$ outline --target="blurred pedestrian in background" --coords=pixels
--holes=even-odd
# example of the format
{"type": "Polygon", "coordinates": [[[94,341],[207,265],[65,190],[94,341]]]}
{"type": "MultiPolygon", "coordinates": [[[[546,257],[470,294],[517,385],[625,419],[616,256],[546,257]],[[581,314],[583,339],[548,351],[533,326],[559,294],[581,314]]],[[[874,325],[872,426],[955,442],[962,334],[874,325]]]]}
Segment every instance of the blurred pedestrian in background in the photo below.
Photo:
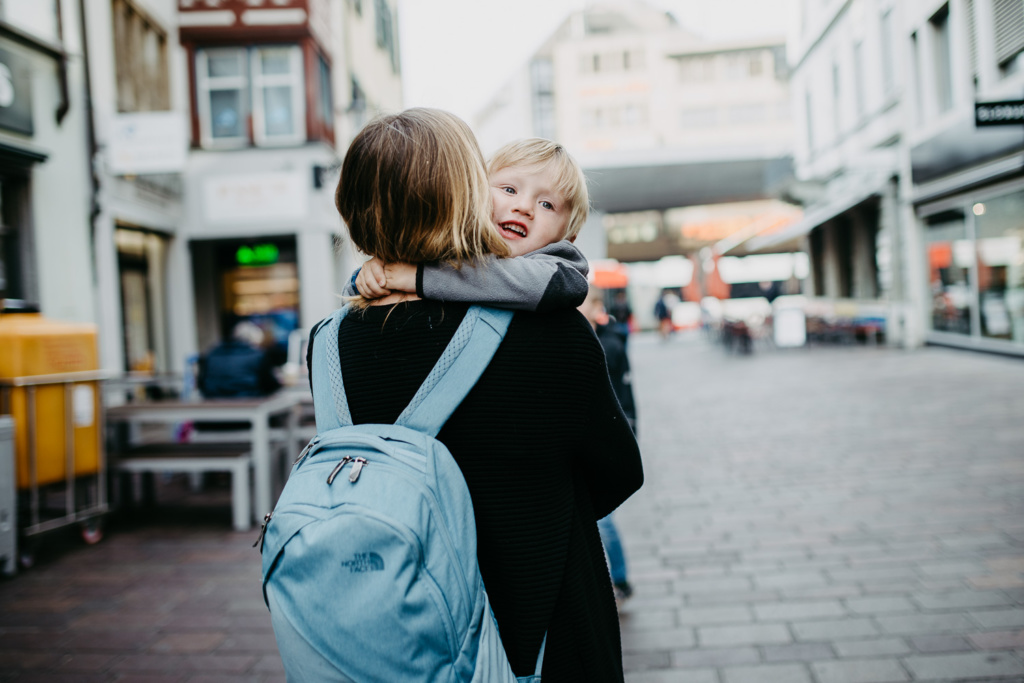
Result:
{"type": "Polygon", "coordinates": [[[199,359],[199,388],[205,398],[232,398],[265,396],[274,392],[281,386],[274,374],[270,358],[263,347],[265,336],[263,330],[253,322],[242,320],[234,323],[227,339],[216,346],[199,359]]]}
{"type": "Polygon", "coordinates": [[[617,329],[624,335],[627,340],[630,332],[630,326],[632,315],[631,307],[625,290],[617,290],[611,303],[609,312],[617,329]]]}
{"type": "MultiPolygon", "coordinates": [[[[608,315],[604,306],[604,291],[592,286],[585,302],[579,308],[594,329],[605,353],[609,375],[615,393],[632,430],[636,435],[636,413],[631,381],[630,365],[626,351],[626,336],[618,327],[614,318],[608,315]]],[[[633,589],[628,581],[625,555],[618,532],[609,513],[597,523],[607,557],[617,605],[632,596],[633,589]]]]}
{"type": "Polygon", "coordinates": [[[664,289],[655,305],[654,311],[658,324],[659,333],[663,341],[668,339],[673,331],[672,314],[675,305],[679,302],[679,298],[669,289],[664,289]]]}

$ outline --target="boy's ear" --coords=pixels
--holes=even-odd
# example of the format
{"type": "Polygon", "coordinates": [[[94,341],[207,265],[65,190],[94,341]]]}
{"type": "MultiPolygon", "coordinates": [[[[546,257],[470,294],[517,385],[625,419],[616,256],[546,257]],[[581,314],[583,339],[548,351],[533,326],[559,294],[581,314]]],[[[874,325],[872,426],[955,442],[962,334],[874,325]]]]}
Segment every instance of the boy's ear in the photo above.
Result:
{"type": "Polygon", "coordinates": [[[577,235],[575,235],[570,238],[569,239],[570,243],[574,243],[575,242],[577,237],[578,237],[578,232],[577,235]]]}

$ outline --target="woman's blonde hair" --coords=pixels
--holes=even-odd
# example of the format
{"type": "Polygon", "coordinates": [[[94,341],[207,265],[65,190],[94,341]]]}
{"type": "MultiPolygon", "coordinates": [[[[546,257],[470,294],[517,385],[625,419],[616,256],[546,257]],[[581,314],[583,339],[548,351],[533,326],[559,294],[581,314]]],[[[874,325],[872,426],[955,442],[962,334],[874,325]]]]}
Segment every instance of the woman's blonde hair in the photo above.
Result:
{"type": "Polygon", "coordinates": [[[468,260],[490,253],[507,257],[509,249],[493,224],[491,198],[483,158],[476,139],[467,124],[453,114],[436,109],[412,108],[399,113],[381,116],[370,122],[356,135],[345,156],[335,196],[336,207],[347,225],[351,241],[360,251],[386,262],[443,262],[457,266],[468,260]]]}
{"type": "Polygon", "coordinates": [[[561,194],[569,209],[569,219],[562,239],[571,239],[577,236],[585,223],[589,212],[589,194],[584,173],[578,163],[561,144],[542,138],[527,138],[508,143],[495,152],[488,165],[487,169],[489,176],[505,168],[516,166],[531,166],[553,164],[556,175],[556,190],[561,194]]]}

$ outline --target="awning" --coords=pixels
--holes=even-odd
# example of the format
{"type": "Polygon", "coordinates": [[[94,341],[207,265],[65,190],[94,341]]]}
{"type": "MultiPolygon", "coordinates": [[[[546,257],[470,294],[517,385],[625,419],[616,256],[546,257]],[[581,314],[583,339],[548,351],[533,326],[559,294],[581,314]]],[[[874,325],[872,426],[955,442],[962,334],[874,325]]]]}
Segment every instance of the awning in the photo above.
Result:
{"type": "Polygon", "coordinates": [[[807,208],[803,219],[780,231],[769,235],[756,235],[745,241],[732,247],[727,253],[735,252],[741,245],[743,252],[747,254],[798,250],[800,239],[819,226],[859,205],[874,196],[880,196],[889,180],[887,178],[861,187],[860,191],[850,192],[840,198],[807,208]]]}

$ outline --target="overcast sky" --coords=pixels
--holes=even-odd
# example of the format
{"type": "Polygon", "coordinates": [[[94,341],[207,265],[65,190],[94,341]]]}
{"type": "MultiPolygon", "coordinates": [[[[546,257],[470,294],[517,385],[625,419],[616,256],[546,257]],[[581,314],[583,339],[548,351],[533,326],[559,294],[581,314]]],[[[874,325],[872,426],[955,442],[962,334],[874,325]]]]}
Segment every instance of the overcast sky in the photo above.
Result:
{"type": "MultiPolygon", "coordinates": [[[[404,96],[404,106],[429,106],[447,109],[467,119],[471,118],[530,56],[571,11],[582,8],[586,0],[515,0],[509,3],[498,0],[399,0],[399,6],[404,96]]],[[[795,0],[649,0],[653,4],[673,12],[682,25],[707,38],[727,38],[769,34],[787,35],[793,25],[795,0]]]]}

